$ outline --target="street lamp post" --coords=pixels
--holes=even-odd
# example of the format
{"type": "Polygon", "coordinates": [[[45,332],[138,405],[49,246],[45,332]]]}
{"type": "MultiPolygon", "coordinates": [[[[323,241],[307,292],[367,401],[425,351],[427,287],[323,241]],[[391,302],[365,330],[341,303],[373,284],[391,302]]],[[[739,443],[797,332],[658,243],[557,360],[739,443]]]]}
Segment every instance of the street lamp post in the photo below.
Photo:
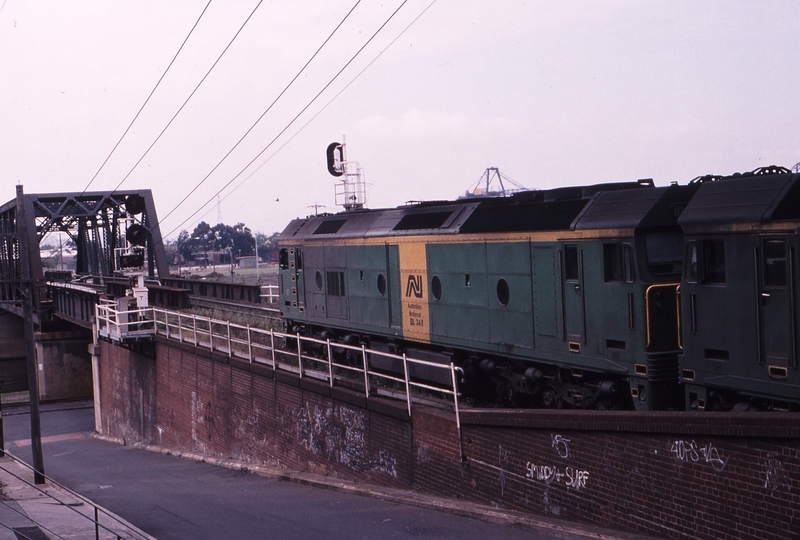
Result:
{"type": "Polygon", "coordinates": [[[259,262],[257,239],[256,235],[255,237],[254,235],[255,252],[255,256],[256,272],[257,279],[256,284],[260,284],[259,262]]]}
{"type": "MultiPolygon", "coordinates": [[[[255,257],[256,271],[256,275],[257,279],[256,284],[260,284],[259,258],[258,254],[258,250],[257,235],[253,234],[254,239],[255,257]]],[[[245,227],[245,231],[249,233],[252,231],[249,228],[245,227]]]]}

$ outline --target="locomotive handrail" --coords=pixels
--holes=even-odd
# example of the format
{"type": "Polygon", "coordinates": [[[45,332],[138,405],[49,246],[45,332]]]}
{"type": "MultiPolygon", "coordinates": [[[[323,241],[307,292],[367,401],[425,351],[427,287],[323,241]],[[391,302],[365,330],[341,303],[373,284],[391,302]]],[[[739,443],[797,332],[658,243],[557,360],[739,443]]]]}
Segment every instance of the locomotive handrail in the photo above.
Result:
{"type": "MultiPolygon", "coordinates": [[[[269,365],[273,369],[297,374],[300,379],[306,377],[328,382],[331,387],[345,380],[361,380],[366,398],[374,393],[396,400],[399,393],[381,389],[381,382],[384,386],[399,385],[402,391],[410,417],[413,401],[418,400],[419,391],[433,392],[452,399],[458,430],[460,426],[457,379],[464,371],[452,363],[448,365],[377,350],[369,349],[364,345],[353,345],[294,334],[262,329],[218,319],[179,312],[157,307],[127,312],[113,312],[116,316],[129,313],[139,313],[138,318],[147,319],[153,324],[152,333],[204,348],[253,363],[269,365]],[[443,386],[412,380],[409,367],[415,365],[448,371],[450,384],[443,386]],[[371,369],[370,360],[373,356],[402,361],[403,373],[399,374],[371,369]],[[344,353],[344,360],[336,359],[344,353]]],[[[116,317],[102,315],[98,309],[97,326],[118,324],[116,317]]],[[[120,324],[141,324],[141,321],[120,324]]]]}

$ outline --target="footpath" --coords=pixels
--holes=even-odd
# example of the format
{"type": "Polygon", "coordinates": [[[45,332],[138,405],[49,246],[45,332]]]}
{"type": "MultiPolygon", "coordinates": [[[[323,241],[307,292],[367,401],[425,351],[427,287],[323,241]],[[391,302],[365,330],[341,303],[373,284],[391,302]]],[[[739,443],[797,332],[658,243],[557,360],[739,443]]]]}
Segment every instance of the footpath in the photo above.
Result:
{"type": "Polygon", "coordinates": [[[0,540],[36,540],[63,539],[67,540],[112,539],[154,540],[153,538],[119,517],[75,493],[50,481],[36,486],[33,471],[27,466],[8,456],[0,458],[0,540]]]}

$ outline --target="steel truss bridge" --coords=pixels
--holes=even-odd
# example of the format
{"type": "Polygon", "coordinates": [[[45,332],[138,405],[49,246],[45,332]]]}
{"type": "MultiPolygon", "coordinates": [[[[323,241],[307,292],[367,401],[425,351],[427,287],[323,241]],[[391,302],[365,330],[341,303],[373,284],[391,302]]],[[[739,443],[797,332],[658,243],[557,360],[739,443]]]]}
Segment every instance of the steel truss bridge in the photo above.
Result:
{"type": "Polygon", "coordinates": [[[35,321],[39,323],[49,318],[47,303],[52,298],[47,283],[68,281],[100,286],[106,278],[111,279],[118,268],[139,264],[148,277],[169,276],[169,271],[151,190],[134,190],[103,192],[32,194],[24,194],[22,187],[18,185],[16,199],[0,206],[0,308],[22,316],[24,301],[30,297],[35,321]],[[43,239],[54,233],[63,233],[74,243],[76,271],[74,277],[71,272],[45,272],[40,250],[43,239]]]}

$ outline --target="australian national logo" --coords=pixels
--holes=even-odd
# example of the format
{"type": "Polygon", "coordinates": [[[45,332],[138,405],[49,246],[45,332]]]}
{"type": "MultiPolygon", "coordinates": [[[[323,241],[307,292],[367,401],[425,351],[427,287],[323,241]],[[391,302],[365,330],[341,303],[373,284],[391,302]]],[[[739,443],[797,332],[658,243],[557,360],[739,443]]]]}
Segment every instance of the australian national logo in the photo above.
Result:
{"type": "Polygon", "coordinates": [[[412,297],[412,295],[417,298],[422,298],[423,294],[422,275],[415,275],[413,274],[408,276],[408,277],[405,295],[408,298],[412,297]]]}

